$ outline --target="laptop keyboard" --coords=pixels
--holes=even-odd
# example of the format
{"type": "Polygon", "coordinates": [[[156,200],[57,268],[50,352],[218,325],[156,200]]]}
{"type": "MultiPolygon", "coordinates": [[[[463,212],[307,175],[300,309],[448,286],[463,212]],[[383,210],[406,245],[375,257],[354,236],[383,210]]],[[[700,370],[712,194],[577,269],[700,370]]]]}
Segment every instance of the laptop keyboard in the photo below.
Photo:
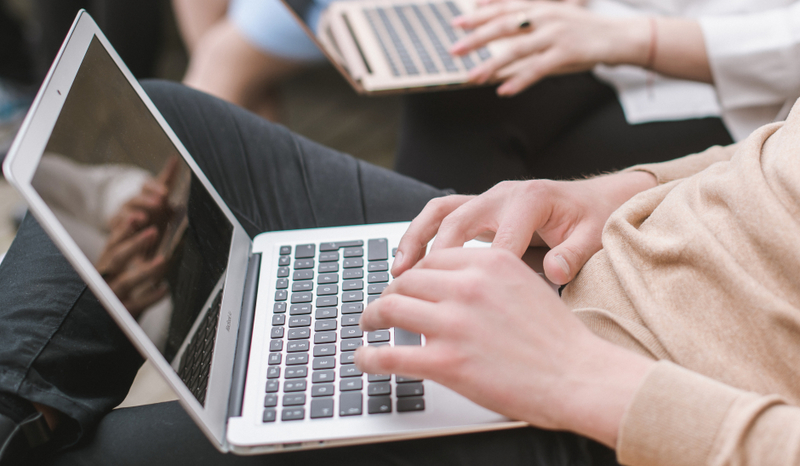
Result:
{"type": "Polygon", "coordinates": [[[363,333],[358,325],[364,306],[377,299],[390,282],[388,241],[380,238],[366,241],[360,240],[297,245],[280,247],[273,309],[264,404],[263,422],[285,421],[383,414],[394,412],[421,411],[425,409],[423,380],[387,375],[363,374],[353,363],[355,349],[364,345],[420,345],[420,336],[398,329],[363,333]]]}
{"type": "Polygon", "coordinates": [[[185,349],[179,365],[178,374],[190,391],[203,406],[204,404],[210,371],[211,363],[222,299],[222,290],[220,290],[215,297],[203,321],[185,349]]]}
{"type": "Polygon", "coordinates": [[[362,9],[394,76],[451,73],[469,70],[492,56],[485,47],[473,53],[460,57],[453,57],[447,51],[450,46],[466,34],[463,30],[451,28],[450,21],[462,13],[452,0],[440,3],[412,4],[398,5],[390,7],[373,7],[362,9]]]}

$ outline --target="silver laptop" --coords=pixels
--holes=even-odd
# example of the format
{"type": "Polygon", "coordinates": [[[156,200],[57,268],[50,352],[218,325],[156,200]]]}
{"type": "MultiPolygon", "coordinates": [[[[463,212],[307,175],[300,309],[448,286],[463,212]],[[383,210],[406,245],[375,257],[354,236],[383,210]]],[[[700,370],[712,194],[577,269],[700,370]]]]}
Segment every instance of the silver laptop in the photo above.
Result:
{"type": "Polygon", "coordinates": [[[4,174],[23,196],[37,219],[142,354],[160,371],[196,423],[219,450],[250,454],[441,435],[523,426],[477,405],[434,382],[395,375],[363,375],[353,363],[353,351],[361,345],[424,344],[424,337],[395,328],[363,334],[358,326],[360,312],[389,284],[393,251],[408,224],[403,223],[262,233],[251,240],[87,13],[80,12],[5,161],[4,174]],[[152,284],[131,294],[153,302],[128,310],[103,277],[111,241],[108,225],[124,213],[127,203],[155,178],[169,189],[168,202],[157,222],[157,240],[134,255],[122,270],[137,270],[157,253],[167,259],[160,271],[151,273],[152,284]],[[163,297],[152,293],[166,283],[163,297]]]}
{"type": "Polygon", "coordinates": [[[505,48],[504,41],[496,41],[483,48],[461,57],[450,56],[448,49],[466,33],[450,26],[452,19],[475,9],[475,0],[334,0],[322,11],[315,31],[304,21],[314,4],[306,0],[281,0],[299,22],[302,28],[357,91],[361,93],[385,93],[465,87],[473,85],[466,82],[469,71],[505,48]]]}

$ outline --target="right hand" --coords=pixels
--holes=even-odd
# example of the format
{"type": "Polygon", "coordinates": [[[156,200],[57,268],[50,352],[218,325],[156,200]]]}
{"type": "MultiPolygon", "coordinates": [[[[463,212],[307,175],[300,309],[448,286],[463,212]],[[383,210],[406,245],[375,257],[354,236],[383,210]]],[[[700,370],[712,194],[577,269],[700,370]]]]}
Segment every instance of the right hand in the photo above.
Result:
{"type": "Polygon", "coordinates": [[[628,172],[569,182],[547,180],[507,181],[498,184],[480,196],[466,196],[456,195],[433,199],[414,220],[400,242],[392,270],[395,278],[412,267],[425,256],[427,244],[435,237],[431,250],[463,246],[470,239],[491,240],[492,246],[506,249],[520,257],[529,246],[547,246],[551,248],[545,257],[543,265],[546,277],[555,284],[565,284],[572,280],[588,259],[602,248],[601,237],[602,230],[611,213],[634,195],[657,185],[654,176],[645,172],[628,172]]]}

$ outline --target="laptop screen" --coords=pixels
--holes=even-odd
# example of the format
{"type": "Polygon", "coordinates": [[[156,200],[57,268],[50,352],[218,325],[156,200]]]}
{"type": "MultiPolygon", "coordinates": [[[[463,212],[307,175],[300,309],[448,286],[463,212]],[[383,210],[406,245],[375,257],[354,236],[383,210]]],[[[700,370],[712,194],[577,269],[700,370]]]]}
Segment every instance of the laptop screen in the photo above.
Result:
{"type": "Polygon", "coordinates": [[[217,319],[208,306],[221,298],[221,285],[227,265],[233,227],[203,185],[197,179],[168,137],[96,37],[90,45],[60,113],[32,182],[35,189],[146,333],[203,405],[210,361],[209,338],[213,339],[217,319]],[[209,352],[207,362],[189,353],[209,352]]]}

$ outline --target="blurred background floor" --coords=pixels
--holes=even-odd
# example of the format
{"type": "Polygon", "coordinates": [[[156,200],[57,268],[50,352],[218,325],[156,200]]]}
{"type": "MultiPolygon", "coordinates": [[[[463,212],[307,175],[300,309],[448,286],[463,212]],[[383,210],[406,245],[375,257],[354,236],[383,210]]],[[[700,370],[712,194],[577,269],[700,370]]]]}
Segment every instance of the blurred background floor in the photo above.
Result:
{"type": "MultiPolygon", "coordinates": [[[[328,146],[385,167],[392,167],[399,123],[400,103],[398,96],[366,97],[357,95],[348,84],[331,66],[325,65],[308,70],[283,84],[281,89],[286,110],[286,126],[296,132],[328,146]]],[[[169,2],[165,1],[163,19],[163,43],[159,54],[156,76],[160,78],[181,81],[186,65],[186,54],[177,31],[173,15],[169,8],[169,2]]],[[[13,214],[20,204],[19,198],[6,181],[0,179],[0,256],[6,251],[14,236],[13,214]]],[[[0,0],[15,16],[23,19],[30,14],[30,2],[23,0],[0,0]]],[[[2,47],[12,47],[16,44],[2,44],[2,47]]]]}

